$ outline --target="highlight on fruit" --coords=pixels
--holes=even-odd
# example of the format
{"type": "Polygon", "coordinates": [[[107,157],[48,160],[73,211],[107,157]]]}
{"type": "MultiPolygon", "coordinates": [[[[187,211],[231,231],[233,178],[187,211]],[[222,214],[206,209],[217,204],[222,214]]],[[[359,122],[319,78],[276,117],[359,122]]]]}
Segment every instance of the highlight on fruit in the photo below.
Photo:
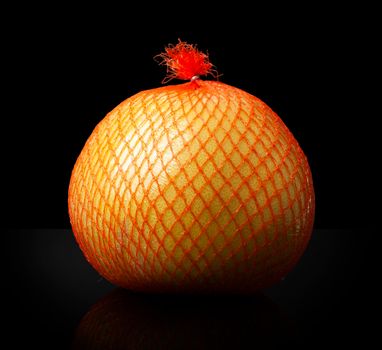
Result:
{"type": "Polygon", "coordinates": [[[216,80],[217,74],[207,55],[192,45],[180,41],[175,45],[170,45],[156,58],[168,67],[166,81],[176,78],[186,82],[139,92],[123,101],[102,119],[91,134],[79,155],[71,175],[68,197],[69,216],[75,238],[89,263],[106,279],[116,285],[130,290],[152,293],[217,294],[251,294],[277,283],[293,269],[306,249],[313,228],[315,204],[312,177],[307,159],[297,141],[277,114],[265,103],[250,93],[216,80]],[[204,78],[212,75],[212,81],[204,78]]]}

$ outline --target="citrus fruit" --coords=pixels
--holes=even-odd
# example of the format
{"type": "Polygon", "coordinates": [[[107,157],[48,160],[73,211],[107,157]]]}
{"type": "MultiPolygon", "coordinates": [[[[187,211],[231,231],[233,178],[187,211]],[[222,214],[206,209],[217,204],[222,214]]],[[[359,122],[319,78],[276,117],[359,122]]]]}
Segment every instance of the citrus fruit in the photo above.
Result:
{"type": "MultiPolygon", "coordinates": [[[[203,81],[198,77],[211,69],[198,71],[197,65],[185,76],[190,82],[143,91],[127,99],[110,112],[97,126],[86,143],[74,166],[69,187],[69,213],[74,234],[86,258],[99,273],[114,284],[133,290],[151,292],[218,293],[250,293],[273,284],[287,274],[300,258],[310,238],[314,215],[314,193],[310,169],[306,158],[294,137],[281,120],[266,104],[249,93],[217,81],[203,81]]],[[[187,51],[199,52],[191,45],[175,48],[188,58],[187,51]]],[[[175,60],[167,55],[170,64],[175,60]]]]}

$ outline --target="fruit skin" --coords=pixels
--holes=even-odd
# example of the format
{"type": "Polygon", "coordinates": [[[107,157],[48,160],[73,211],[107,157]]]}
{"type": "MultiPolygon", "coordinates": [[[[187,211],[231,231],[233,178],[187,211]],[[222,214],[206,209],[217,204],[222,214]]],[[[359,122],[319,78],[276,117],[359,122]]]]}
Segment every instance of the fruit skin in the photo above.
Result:
{"type": "Polygon", "coordinates": [[[286,275],[300,258],[310,238],[314,217],[314,192],[311,174],[307,160],[296,140],[278,116],[264,103],[257,98],[241,90],[219,82],[198,80],[190,83],[163,87],[138,93],[120,104],[99,123],[86,143],[74,167],[69,188],[69,214],[74,234],[86,258],[100,274],[114,284],[133,290],[151,292],[217,293],[251,293],[271,285],[286,275]]]}

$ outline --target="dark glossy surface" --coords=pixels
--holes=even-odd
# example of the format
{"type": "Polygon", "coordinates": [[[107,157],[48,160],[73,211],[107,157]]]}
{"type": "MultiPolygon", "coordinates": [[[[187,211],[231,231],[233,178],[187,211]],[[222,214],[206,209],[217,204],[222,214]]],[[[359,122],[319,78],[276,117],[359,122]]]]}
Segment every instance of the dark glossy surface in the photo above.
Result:
{"type": "Polygon", "coordinates": [[[99,276],[85,260],[70,230],[14,230],[5,232],[5,255],[7,266],[5,277],[8,294],[3,300],[3,319],[6,323],[5,329],[13,348],[25,347],[45,349],[65,349],[73,347],[79,349],[230,349],[275,347],[286,344],[308,348],[337,345],[342,346],[371,344],[375,338],[377,324],[373,316],[377,313],[378,295],[375,282],[377,257],[373,255],[373,235],[367,231],[316,230],[305,254],[295,269],[279,284],[253,297],[185,297],[141,295],[117,289],[99,276]]]}

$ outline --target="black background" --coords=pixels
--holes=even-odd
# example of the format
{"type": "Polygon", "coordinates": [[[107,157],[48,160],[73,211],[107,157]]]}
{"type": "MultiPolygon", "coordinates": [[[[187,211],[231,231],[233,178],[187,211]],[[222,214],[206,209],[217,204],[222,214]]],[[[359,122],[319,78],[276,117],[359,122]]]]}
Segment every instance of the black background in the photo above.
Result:
{"type": "Polygon", "coordinates": [[[87,8],[38,6],[9,9],[4,12],[3,35],[3,100],[2,131],[3,188],[5,208],[3,226],[10,228],[70,228],[67,210],[67,191],[72,167],[86,140],[97,123],[121,101],[142,90],[159,87],[166,71],[152,60],[169,43],[176,43],[179,38],[208,51],[212,62],[222,76],[221,81],[252,93],[270,105],[280,116],[293,133],[308,157],[313,172],[317,205],[315,227],[323,228],[371,227],[375,225],[376,169],[377,130],[374,124],[378,114],[372,107],[377,94],[371,88],[375,73],[373,65],[376,60],[376,24],[372,9],[347,6],[268,6],[236,4],[214,5],[191,3],[175,6],[168,4],[144,4],[139,8],[127,5],[110,9],[93,5],[87,8]]]}
{"type": "MultiPolygon", "coordinates": [[[[222,77],[221,81],[252,93],[267,103],[283,120],[293,133],[308,157],[312,169],[316,194],[316,221],[312,239],[301,261],[285,280],[264,293],[296,324],[298,342],[309,348],[336,344],[340,346],[371,343],[378,333],[374,321],[380,294],[376,289],[377,255],[371,248],[378,248],[375,232],[378,209],[378,165],[380,158],[377,154],[379,108],[377,68],[378,26],[376,9],[356,6],[313,5],[243,4],[237,1],[230,4],[184,3],[132,4],[111,8],[94,4],[85,8],[66,5],[18,5],[2,9],[1,33],[2,63],[2,106],[1,131],[3,227],[8,228],[3,245],[5,264],[3,280],[10,297],[3,298],[7,334],[15,349],[25,343],[40,348],[67,348],[88,309],[114,288],[91,268],[78,247],[70,230],[55,230],[51,228],[70,228],[67,210],[67,191],[72,167],[86,140],[97,123],[121,101],[142,90],[159,87],[166,71],[152,60],[169,43],[177,43],[178,37],[207,51],[222,77]]],[[[289,340],[284,336],[293,334],[293,328],[277,327],[281,319],[266,307],[259,315],[254,312],[258,298],[224,298],[175,300],[169,307],[167,299],[127,294],[125,300],[137,306],[136,313],[123,312],[117,317],[136,317],[145,331],[147,322],[159,317],[159,324],[148,331],[162,334],[162,316],[168,321],[175,315],[181,327],[188,322],[190,308],[201,315],[191,314],[197,339],[211,329],[200,325],[201,319],[212,323],[220,348],[232,348],[231,343],[221,344],[222,340],[240,340],[251,347],[258,345],[262,336],[267,346],[270,340],[289,340]],[[252,325],[265,320],[272,330],[269,336],[252,325]],[[237,315],[236,307],[244,317],[230,319],[230,311],[237,315]]],[[[142,341],[150,340],[150,333],[141,333],[138,329],[136,334],[146,334],[142,341]]],[[[171,331],[173,323],[163,322],[171,331]]]]}
{"type": "Polygon", "coordinates": [[[370,347],[380,340],[378,317],[380,308],[380,291],[378,287],[378,256],[370,251],[371,236],[368,230],[314,230],[310,243],[301,260],[283,281],[264,291],[250,296],[175,296],[147,295],[124,291],[125,295],[115,307],[110,308],[110,293],[122,293],[105,280],[101,278],[85,259],[70,230],[9,230],[7,237],[10,244],[3,254],[9,264],[3,275],[7,292],[12,295],[2,299],[4,342],[12,344],[12,348],[69,349],[70,344],[77,343],[79,349],[257,349],[278,349],[282,348],[311,349],[370,347]],[[91,313],[93,327],[83,327],[83,321],[91,313]],[[105,303],[96,316],[93,310],[101,304],[103,299],[105,303]]]}

